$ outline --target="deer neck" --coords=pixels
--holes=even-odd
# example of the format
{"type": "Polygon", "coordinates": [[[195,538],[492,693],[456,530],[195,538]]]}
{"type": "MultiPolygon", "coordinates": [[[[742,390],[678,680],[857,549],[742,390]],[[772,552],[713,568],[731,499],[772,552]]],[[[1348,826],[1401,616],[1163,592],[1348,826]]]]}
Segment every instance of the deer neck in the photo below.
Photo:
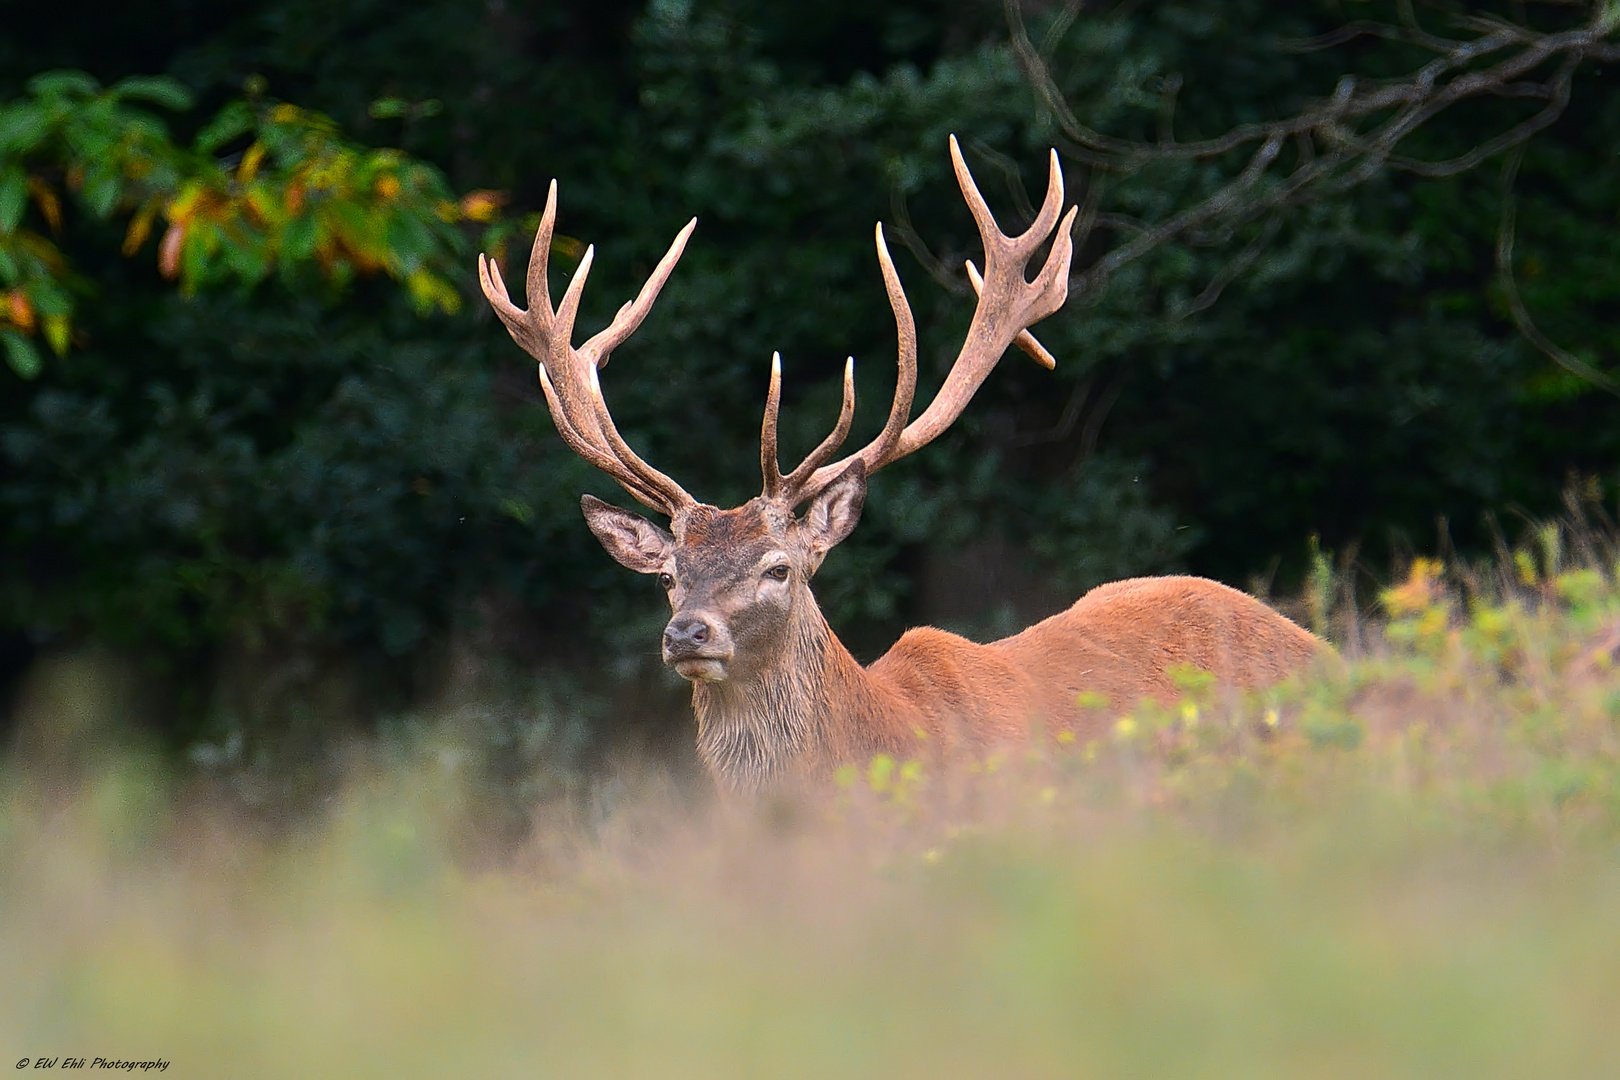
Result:
{"type": "Polygon", "coordinates": [[[698,727],[698,753],[722,786],[738,793],[757,792],[783,777],[825,776],[839,763],[898,749],[913,726],[890,695],[884,692],[839,641],[807,591],[778,660],[747,680],[695,683],[693,701],[698,727]]]}

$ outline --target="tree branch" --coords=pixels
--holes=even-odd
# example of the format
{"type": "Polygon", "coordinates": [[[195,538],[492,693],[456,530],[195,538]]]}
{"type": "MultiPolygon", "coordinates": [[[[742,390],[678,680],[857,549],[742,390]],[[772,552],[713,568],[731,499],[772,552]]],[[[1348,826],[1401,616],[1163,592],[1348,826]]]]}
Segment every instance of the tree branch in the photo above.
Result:
{"type": "Polygon", "coordinates": [[[1416,46],[1435,55],[1403,77],[1364,81],[1345,73],[1329,96],[1309,102],[1293,116],[1236,126],[1217,137],[1177,143],[1171,124],[1179,77],[1168,75],[1162,89],[1155,142],[1137,141],[1106,135],[1081,123],[1057,84],[1045,57],[1079,14],[1080,4],[1068,2],[1038,51],[1030,41],[1018,0],[1004,0],[1013,51],[1037,97],[1062,132],[1059,150],[1093,170],[1129,176],[1156,162],[1213,161],[1252,146],[1241,172],[1210,194],[1159,222],[1142,221],[1101,208],[1094,185],[1087,202],[1087,221],[1115,232],[1118,242],[1072,276],[1071,285],[1078,293],[1098,292],[1119,269],[1175,240],[1210,247],[1224,242],[1247,224],[1265,217],[1263,228],[1176,317],[1182,318],[1211,306],[1229,283],[1249,267],[1280,227],[1282,210],[1344,192],[1390,169],[1428,178],[1454,176],[1505,152],[1503,218],[1498,240],[1497,263],[1515,325],[1535,346],[1566,369],[1614,394],[1620,386],[1599,370],[1550,341],[1537,329],[1518,293],[1511,266],[1515,214],[1511,188],[1522,149],[1530,139],[1556,122],[1569,106],[1574,78],[1582,63],[1620,60],[1620,1],[1570,0],[1566,6],[1586,8],[1589,15],[1577,28],[1547,34],[1493,17],[1455,17],[1456,28],[1475,34],[1472,40],[1439,36],[1420,27],[1410,0],[1398,0],[1398,26],[1363,20],[1311,38],[1278,42],[1286,52],[1318,51],[1370,36],[1416,46]],[[1425,160],[1398,153],[1406,138],[1454,106],[1487,97],[1543,101],[1543,108],[1458,155],[1440,160],[1425,160]],[[1284,145],[1295,147],[1291,172],[1273,173],[1284,145]]]}
{"type": "Polygon", "coordinates": [[[1522,144],[1513,150],[1503,164],[1500,183],[1502,206],[1496,248],[1496,267],[1513,323],[1522,335],[1547,357],[1576,376],[1613,395],[1620,396],[1620,386],[1606,374],[1552,341],[1537,327],[1525,305],[1518,289],[1513,268],[1513,255],[1516,227],[1516,201],[1514,186],[1523,155],[1522,144]]]}

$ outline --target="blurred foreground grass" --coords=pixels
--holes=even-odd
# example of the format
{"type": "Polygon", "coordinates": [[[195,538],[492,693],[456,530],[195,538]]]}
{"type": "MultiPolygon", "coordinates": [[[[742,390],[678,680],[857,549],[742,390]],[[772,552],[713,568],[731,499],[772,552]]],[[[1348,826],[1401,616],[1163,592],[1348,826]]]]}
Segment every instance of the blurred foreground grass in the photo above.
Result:
{"type": "MultiPolygon", "coordinates": [[[[1490,574],[1418,562],[1372,620],[1337,623],[1347,662],[1256,700],[1231,700],[1188,671],[1186,700],[1175,709],[1143,708],[1102,735],[945,768],[879,759],[848,770],[833,794],[728,808],[690,797],[649,770],[623,773],[591,795],[536,807],[530,838],[515,850],[488,850],[475,826],[481,807],[446,746],[362,758],[323,810],[291,828],[256,825],[137,751],[98,756],[76,770],[13,761],[0,795],[0,1045],[16,1058],[61,1055],[170,1059],[169,1075],[205,1077],[1468,1077],[1620,1077],[1620,599],[1612,550],[1549,534],[1490,574]]],[[[94,711],[94,672],[67,670],[45,709],[94,711]]]]}

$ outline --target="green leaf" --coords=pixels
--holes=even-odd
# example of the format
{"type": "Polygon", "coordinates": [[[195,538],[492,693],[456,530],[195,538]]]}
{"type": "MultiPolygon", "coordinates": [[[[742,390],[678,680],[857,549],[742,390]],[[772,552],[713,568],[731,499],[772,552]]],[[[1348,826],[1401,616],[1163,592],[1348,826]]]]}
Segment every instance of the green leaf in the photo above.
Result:
{"type": "Polygon", "coordinates": [[[165,76],[129,76],[117,82],[111,89],[114,96],[130,100],[144,100],[177,111],[189,110],[194,102],[191,91],[175,79],[165,76]]]}
{"type": "Polygon", "coordinates": [[[253,284],[263,279],[269,270],[269,263],[262,245],[228,238],[221,244],[220,254],[227,269],[244,283],[253,284]]]}
{"type": "Polygon", "coordinates": [[[238,100],[225,105],[216,116],[206,124],[196,137],[195,146],[200,151],[211,154],[217,152],[220,148],[249,131],[254,125],[254,113],[247,102],[238,100]]]}
{"type": "Polygon", "coordinates": [[[42,108],[32,103],[22,102],[0,110],[0,154],[24,154],[34,150],[50,131],[49,119],[42,108]]]}
{"type": "Polygon", "coordinates": [[[42,97],[78,96],[87,97],[97,93],[102,89],[100,83],[87,73],[75,70],[58,70],[39,74],[30,79],[26,85],[29,93],[42,97]]]}
{"type": "Polygon", "coordinates": [[[312,257],[319,240],[319,226],[313,215],[307,215],[291,220],[281,232],[281,244],[283,261],[290,263],[300,263],[312,257]]]}
{"type": "Polygon", "coordinates": [[[20,168],[13,166],[0,175],[0,234],[8,235],[14,232],[19,225],[27,204],[27,190],[26,177],[20,168]]]}
{"type": "Polygon", "coordinates": [[[535,510],[533,506],[524,500],[508,497],[500,500],[499,504],[501,511],[521,524],[526,525],[531,524],[535,517],[535,510]]]}
{"type": "Polygon", "coordinates": [[[422,268],[429,258],[437,253],[435,239],[426,225],[419,219],[404,215],[397,215],[388,223],[385,234],[385,241],[401,272],[408,275],[422,268]]]}
{"type": "Polygon", "coordinates": [[[368,112],[373,119],[392,119],[404,116],[408,109],[408,104],[405,100],[394,97],[379,98],[369,104],[368,112]]]}
{"type": "Polygon", "coordinates": [[[28,288],[30,300],[42,316],[66,317],[71,313],[72,305],[69,295],[56,280],[48,278],[41,278],[30,282],[28,288]]]}
{"type": "Polygon", "coordinates": [[[121,194],[121,186],[117,175],[109,175],[98,170],[95,174],[87,175],[80,193],[81,198],[95,217],[102,219],[107,218],[113,211],[121,194]]]}
{"type": "Polygon", "coordinates": [[[42,358],[32,342],[13,329],[0,330],[0,341],[3,341],[9,365],[19,377],[28,380],[35,379],[42,369],[42,358]]]}

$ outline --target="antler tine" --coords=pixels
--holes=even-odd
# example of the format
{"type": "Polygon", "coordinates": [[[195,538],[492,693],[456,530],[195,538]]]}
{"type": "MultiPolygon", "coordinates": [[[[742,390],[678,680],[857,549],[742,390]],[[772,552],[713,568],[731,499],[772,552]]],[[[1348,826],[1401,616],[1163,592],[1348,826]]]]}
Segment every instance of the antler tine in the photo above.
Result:
{"type": "Polygon", "coordinates": [[[1033,222],[1018,239],[1022,241],[1029,239],[1032,247],[1037,246],[1049,236],[1062,210],[1064,187],[1060,160],[1055,149],[1049,149],[1049,168],[1048,189],[1041,208],[1033,222]]]}
{"type": "MultiPolygon", "coordinates": [[[[1048,370],[1055,370],[1056,360],[1026,328],[1015,338],[1013,344],[1048,370]]],[[[982,295],[983,287],[983,279],[973,261],[967,259],[964,264],[976,295],[982,295]]]]}
{"type": "Polygon", "coordinates": [[[528,266],[526,285],[528,303],[531,311],[538,310],[548,317],[553,314],[548,285],[549,254],[553,238],[556,214],[558,185],[554,177],[548,187],[547,201],[535,237],[528,266]]]}
{"type": "Polygon", "coordinates": [[[557,183],[553,179],[531,253],[527,276],[528,310],[519,309],[512,302],[497,262],[480,254],[479,270],[481,289],[515,341],[540,362],[539,377],[556,426],[565,443],[588,462],[608,473],[638,500],[671,516],[696,502],[674,480],[643,462],[621,439],[603,400],[596,372],[609,353],[637,328],[675,265],[694,226],[695,219],[684,228],[634,301],[623,306],[609,327],[592,338],[581,352],[570,344],[585,284],[594,260],[594,246],[588,247],[558,309],[551,306],[547,272],[557,208],[557,183]]]}
{"type": "MultiPolygon", "coordinates": [[[[949,142],[952,161],[965,200],[981,234],[985,250],[985,273],[982,279],[971,262],[967,270],[980,298],[961,351],[936,396],[923,413],[892,437],[888,431],[857,454],[818,469],[793,491],[799,502],[817,495],[858,456],[869,474],[931,442],[953,423],[1009,346],[1017,344],[1049,368],[1056,363],[1028,332],[1029,326],[1059,309],[1066,299],[1073,243],[1071,232],[1078,210],[1072,206],[1058,223],[1063,201],[1063,180],[1056,152],[1050,153],[1048,191],[1033,224],[1016,238],[1002,233],[976,185],[953,134],[949,142]],[[1024,279],[1027,262],[1049,237],[1053,245],[1033,283],[1024,279]]],[[[896,279],[889,295],[900,325],[903,300],[896,279]]],[[[879,236],[879,247],[887,285],[893,270],[879,236]]],[[[904,359],[901,380],[906,378],[904,359]]]]}
{"type": "MultiPolygon", "coordinates": [[[[917,374],[917,342],[914,318],[885,241],[882,222],[875,226],[875,243],[879,262],[897,329],[897,384],[888,419],[877,437],[857,454],[848,456],[831,469],[840,473],[855,456],[867,459],[869,471],[885,463],[897,444],[913,404],[917,374]]],[[[795,505],[816,493],[805,487],[806,482],[831,470],[822,467],[846,437],[853,420],[854,402],[853,363],[852,357],[846,365],[843,407],[833,433],[783,481],[780,488],[795,505]]],[[[771,433],[774,442],[774,422],[771,433]]]]}
{"type": "Polygon", "coordinates": [[[622,306],[609,326],[589,339],[579,350],[580,354],[597,367],[605,367],[613,351],[637,329],[648,313],[654,301],[684,252],[685,247],[699,220],[694,215],[678,234],[663,257],[634,300],[622,306]]]}
{"type": "Polygon", "coordinates": [[[566,445],[590,464],[611,476],[633,496],[649,507],[667,513],[666,500],[642,484],[640,480],[616,459],[606,454],[579,433],[569,421],[545,368],[542,364],[539,368],[539,379],[557,429],[566,445]]]}
{"type": "Polygon", "coordinates": [[[696,501],[670,477],[648,464],[628,446],[618,431],[608,409],[601,390],[596,365],[586,365],[590,402],[594,409],[595,418],[615,457],[647,487],[665,497],[667,507],[660,507],[671,517],[682,508],[694,505],[696,501]]]}
{"type": "Polygon", "coordinates": [[[497,262],[479,253],[479,278],[482,291],[514,340],[533,355],[535,350],[530,348],[526,340],[533,335],[533,328],[528,320],[527,313],[512,303],[497,262]]]}
{"type": "Polygon", "coordinates": [[[846,358],[841,409],[833,431],[782,481],[782,489],[791,493],[796,491],[811,474],[831,457],[843,443],[852,425],[855,406],[855,395],[853,375],[854,358],[846,358]]]}
{"type": "Polygon", "coordinates": [[[966,163],[954,134],[948,138],[953,168],[961,190],[977,225],[986,250],[987,269],[995,253],[1027,256],[1049,236],[1060,212],[1063,196],[1063,183],[1060,163],[1055,149],[1050,151],[1048,189],[1035,219],[1027,229],[1015,238],[1002,233],[977,186],[966,163]]]}
{"type": "Polygon", "coordinates": [[[763,477],[763,495],[767,498],[776,498],[781,490],[782,477],[780,471],[778,455],[778,425],[781,385],[781,360],[779,352],[773,352],[771,374],[766,405],[761,430],[761,465],[763,477]]]}
{"type": "MultiPolygon", "coordinates": [[[[574,323],[577,317],[583,289],[594,261],[594,245],[588,245],[584,254],[566,291],[562,303],[555,311],[552,333],[553,338],[564,344],[576,357],[580,354],[571,347],[574,323]]],[[[543,293],[547,290],[542,286],[543,293]]]]}
{"type": "Polygon", "coordinates": [[[882,431],[872,444],[873,460],[879,464],[884,463],[893,451],[908,420],[914,400],[917,377],[917,339],[914,319],[897,272],[887,247],[880,221],[875,228],[875,242],[886,291],[896,323],[897,339],[897,384],[889,416],[882,431]]]}

